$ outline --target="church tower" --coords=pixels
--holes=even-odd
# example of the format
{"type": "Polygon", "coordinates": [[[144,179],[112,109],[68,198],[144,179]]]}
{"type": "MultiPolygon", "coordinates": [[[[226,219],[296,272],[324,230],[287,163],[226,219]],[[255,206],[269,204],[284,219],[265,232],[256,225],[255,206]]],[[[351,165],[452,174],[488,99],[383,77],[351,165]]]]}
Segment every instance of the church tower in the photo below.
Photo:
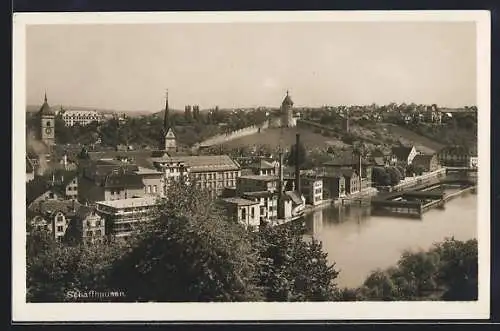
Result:
{"type": "Polygon", "coordinates": [[[39,137],[42,142],[48,146],[52,146],[55,145],[55,113],[51,109],[47,101],[47,96],[45,92],[44,102],[39,111],[40,125],[40,135],[39,137]]]}
{"type": "Polygon", "coordinates": [[[169,151],[176,150],[177,146],[175,133],[174,133],[172,124],[170,121],[169,112],[168,93],[167,89],[166,96],[166,103],[165,107],[164,120],[162,132],[162,143],[160,149],[164,150],[168,152],[169,151]]]}
{"type": "Polygon", "coordinates": [[[281,127],[295,127],[296,123],[295,119],[293,115],[293,102],[290,96],[288,90],[284,99],[281,106],[281,127]]]}

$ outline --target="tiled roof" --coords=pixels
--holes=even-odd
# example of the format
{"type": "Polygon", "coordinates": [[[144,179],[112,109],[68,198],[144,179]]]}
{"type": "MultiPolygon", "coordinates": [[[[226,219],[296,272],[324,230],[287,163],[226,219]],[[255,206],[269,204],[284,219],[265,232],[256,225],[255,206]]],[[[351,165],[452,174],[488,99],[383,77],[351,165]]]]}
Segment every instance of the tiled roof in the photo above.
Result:
{"type": "Polygon", "coordinates": [[[104,184],[104,188],[120,188],[124,187],[131,188],[143,188],[144,186],[141,176],[134,173],[114,173],[107,175],[104,184]]]}
{"type": "Polygon", "coordinates": [[[209,155],[205,156],[176,156],[168,158],[175,161],[184,162],[190,168],[190,172],[197,172],[220,171],[235,171],[240,169],[239,164],[233,160],[227,155],[209,155]]]}
{"type": "Polygon", "coordinates": [[[230,204],[234,204],[239,206],[243,206],[254,205],[258,204],[258,202],[242,198],[234,197],[230,198],[225,198],[221,200],[223,201],[230,204]]]}
{"type": "Polygon", "coordinates": [[[76,201],[72,200],[48,200],[42,201],[31,206],[31,211],[40,214],[51,214],[57,212],[62,212],[65,214],[72,214],[76,212],[82,205],[76,201]]]}

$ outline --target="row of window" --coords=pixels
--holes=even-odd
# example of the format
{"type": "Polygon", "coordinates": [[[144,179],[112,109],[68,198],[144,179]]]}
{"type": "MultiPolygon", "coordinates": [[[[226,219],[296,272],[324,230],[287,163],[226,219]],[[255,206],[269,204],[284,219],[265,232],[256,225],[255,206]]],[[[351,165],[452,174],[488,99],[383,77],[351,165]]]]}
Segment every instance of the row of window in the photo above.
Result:
{"type": "Polygon", "coordinates": [[[148,185],[146,186],[145,187],[145,193],[149,194],[151,193],[155,193],[159,192],[157,190],[157,185],[148,185]]]}
{"type": "Polygon", "coordinates": [[[237,172],[223,172],[221,173],[193,173],[193,177],[200,180],[214,180],[218,178],[221,179],[235,179],[239,176],[237,172]]]}

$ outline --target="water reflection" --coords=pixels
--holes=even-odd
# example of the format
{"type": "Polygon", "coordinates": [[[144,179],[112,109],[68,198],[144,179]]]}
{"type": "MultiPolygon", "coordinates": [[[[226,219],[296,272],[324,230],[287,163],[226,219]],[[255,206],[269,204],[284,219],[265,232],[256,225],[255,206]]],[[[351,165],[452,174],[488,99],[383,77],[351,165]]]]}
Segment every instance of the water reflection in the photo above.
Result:
{"type": "Polygon", "coordinates": [[[460,240],[465,240],[476,237],[477,229],[477,205],[476,194],[466,194],[446,203],[445,209],[433,209],[425,213],[421,219],[416,219],[386,216],[370,216],[370,207],[356,205],[327,207],[306,216],[306,237],[313,238],[322,241],[324,250],[328,252],[330,261],[336,263],[336,267],[341,270],[338,280],[340,286],[359,286],[370,272],[377,268],[386,268],[395,264],[405,249],[428,249],[434,242],[441,241],[452,236],[460,240]]]}

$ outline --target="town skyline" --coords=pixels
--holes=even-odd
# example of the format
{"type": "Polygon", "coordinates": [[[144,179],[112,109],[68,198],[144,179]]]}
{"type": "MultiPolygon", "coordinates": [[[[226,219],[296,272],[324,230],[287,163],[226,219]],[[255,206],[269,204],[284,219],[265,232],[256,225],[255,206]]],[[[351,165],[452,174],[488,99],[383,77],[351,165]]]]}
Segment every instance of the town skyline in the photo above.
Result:
{"type": "Polygon", "coordinates": [[[288,89],[297,107],[310,107],[399,103],[433,104],[453,108],[476,105],[476,83],[475,24],[470,22],[317,22],[313,23],[255,23],[112,25],[31,26],[27,28],[27,105],[40,105],[46,91],[50,104],[127,111],[141,110],[154,112],[165,108],[165,90],[169,89],[169,106],[174,109],[182,109],[189,104],[199,104],[202,109],[215,107],[228,108],[278,107],[288,89]]]}

